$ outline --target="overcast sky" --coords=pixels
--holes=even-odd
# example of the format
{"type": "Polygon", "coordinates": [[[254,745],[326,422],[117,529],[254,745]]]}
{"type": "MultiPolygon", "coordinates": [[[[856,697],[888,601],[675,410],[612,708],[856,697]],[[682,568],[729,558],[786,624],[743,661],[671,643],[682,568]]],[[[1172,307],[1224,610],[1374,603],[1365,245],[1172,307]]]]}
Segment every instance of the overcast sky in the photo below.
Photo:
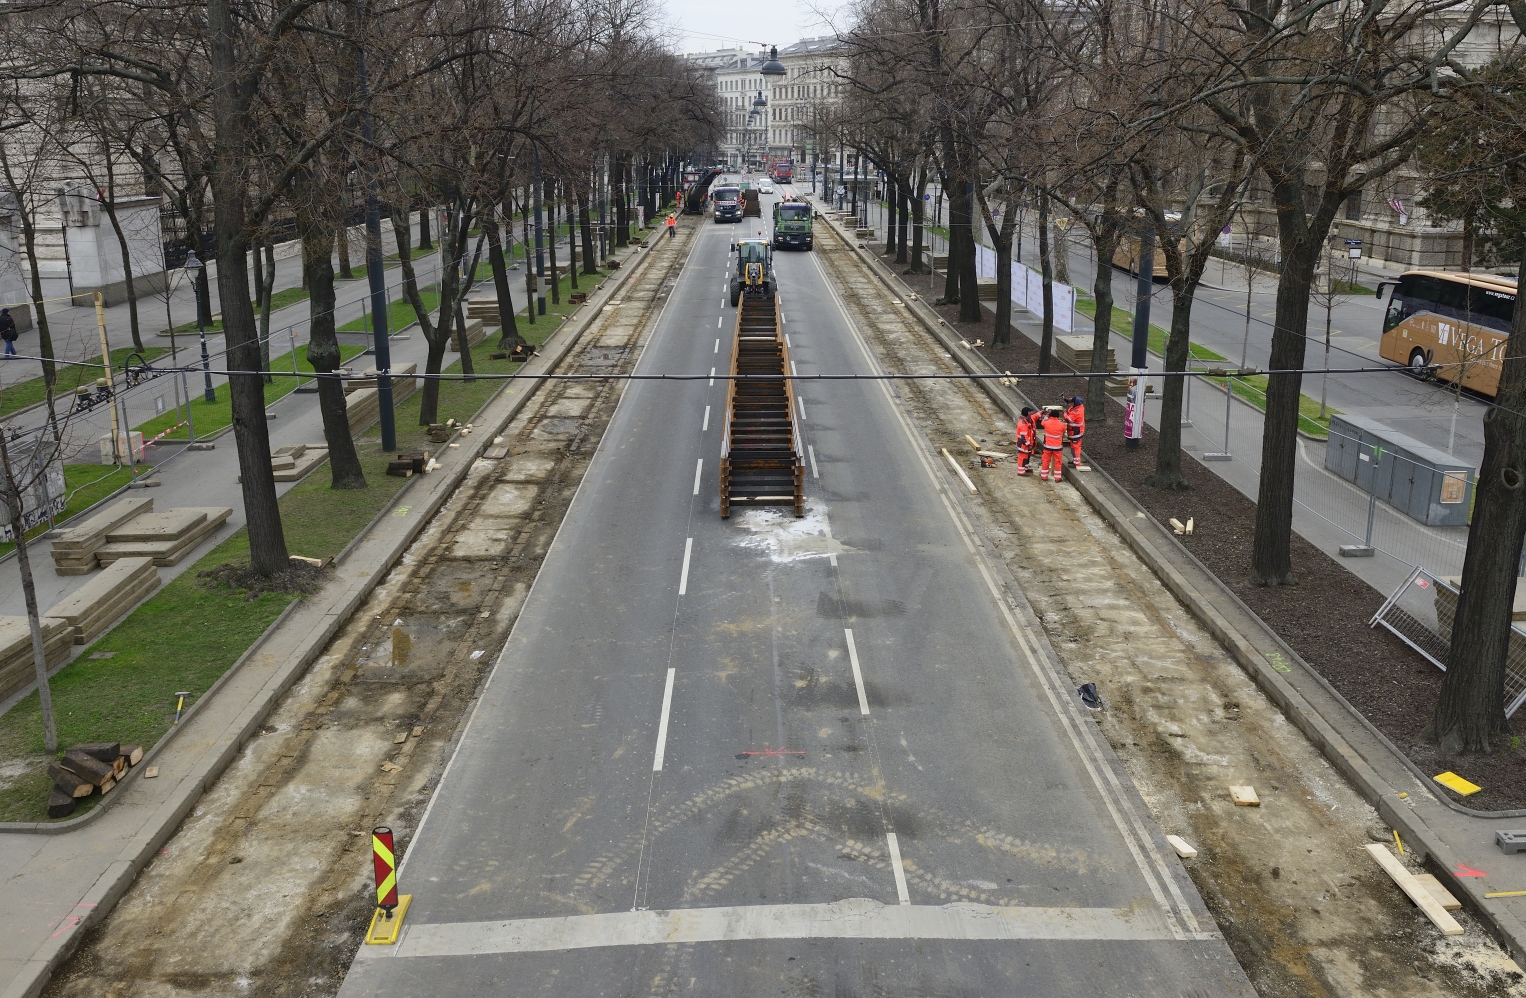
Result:
{"type": "MultiPolygon", "coordinates": [[[[835,12],[846,8],[842,0],[754,0],[738,3],[721,3],[714,0],[664,0],[667,24],[673,27],[670,46],[681,53],[709,51],[757,42],[784,47],[802,38],[830,34],[832,30],[816,10],[835,12]]],[[[832,12],[834,18],[843,16],[832,12]]]]}

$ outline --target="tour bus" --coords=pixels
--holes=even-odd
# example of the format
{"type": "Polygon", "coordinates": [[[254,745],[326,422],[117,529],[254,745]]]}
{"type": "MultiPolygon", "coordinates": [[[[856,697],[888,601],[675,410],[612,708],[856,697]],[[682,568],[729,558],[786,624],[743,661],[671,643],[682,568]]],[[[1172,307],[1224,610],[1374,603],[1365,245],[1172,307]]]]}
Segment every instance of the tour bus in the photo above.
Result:
{"type": "Polygon", "coordinates": [[[1376,294],[1381,297],[1385,286],[1394,287],[1380,337],[1380,355],[1387,360],[1406,365],[1417,377],[1433,377],[1488,396],[1495,395],[1518,288],[1512,279],[1492,275],[1415,271],[1403,274],[1398,281],[1379,282],[1376,294]]]}
{"type": "MultiPolygon", "coordinates": [[[[1141,252],[1141,241],[1138,236],[1125,234],[1119,239],[1113,257],[1113,266],[1125,270],[1131,275],[1137,277],[1141,252]]],[[[1166,258],[1157,242],[1153,255],[1153,267],[1152,280],[1170,279],[1166,258]]],[[[1166,216],[1168,222],[1174,224],[1180,221],[1181,216],[1179,212],[1167,211],[1166,216]]],[[[1135,225],[1143,223],[1145,214],[1143,209],[1134,209],[1135,225]]]]}

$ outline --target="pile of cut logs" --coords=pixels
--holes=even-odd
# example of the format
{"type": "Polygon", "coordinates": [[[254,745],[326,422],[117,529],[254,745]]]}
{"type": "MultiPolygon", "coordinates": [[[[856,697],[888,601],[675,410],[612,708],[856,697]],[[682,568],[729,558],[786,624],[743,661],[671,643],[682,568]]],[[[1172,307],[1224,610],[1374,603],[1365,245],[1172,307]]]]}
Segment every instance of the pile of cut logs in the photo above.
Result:
{"type": "Polygon", "coordinates": [[[49,764],[48,773],[54,784],[48,799],[47,814],[49,818],[67,818],[75,809],[77,800],[89,796],[98,790],[104,796],[126,775],[129,768],[141,761],[144,752],[140,746],[115,743],[85,743],[70,748],[61,759],[49,764]]]}

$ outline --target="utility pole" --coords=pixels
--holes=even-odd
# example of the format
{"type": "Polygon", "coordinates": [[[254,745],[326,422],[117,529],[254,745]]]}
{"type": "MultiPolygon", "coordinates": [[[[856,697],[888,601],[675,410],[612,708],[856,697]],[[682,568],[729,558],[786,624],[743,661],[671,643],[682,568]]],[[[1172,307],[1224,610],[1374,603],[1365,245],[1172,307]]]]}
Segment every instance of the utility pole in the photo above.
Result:
{"type": "MultiPolygon", "coordinates": [[[[397,451],[393,391],[390,375],[389,310],[386,300],[379,200],[374,169],[369,154],[361,158],[365,190],[366,266],[370,293],[379,416],[383,452],[397,451]]],[[[368,108],[367,83],[364,49],[362,44],[357,54],[357,82],[362,105],[361,124],[362,138],[369,151],[372,139],[372,119],[368,108]]],[[[411,225],[410,213],[404,212],[404,224],[411,225]]],[[[429,209],[421,206],[421,213],[429,209]]]]}
{"type": "MultiPolygon", "coordinates": [[[[1128,405],[1129,411],[1125,421],[1125,446],[1129,449],[1137,448],[1144,434],[1150,307],[1153,289],[1155,238],[1153,225],[1147,224],[1140,234],[1135,314],[1133,327],[1131,367],[1134,386],[1130,392],[1128,405]]],[[[1095,321],[1108,322],[1110,317],[1099,317],[1095,321]]]]}
{"type": "Polygon", "coordinates": [[[546,273],[543,241],[542,184],[538,151],[536,149],[534,163],[533,197],[537,288],[537,312],[541,315],[546,315],[545,278],[546,273]]]}

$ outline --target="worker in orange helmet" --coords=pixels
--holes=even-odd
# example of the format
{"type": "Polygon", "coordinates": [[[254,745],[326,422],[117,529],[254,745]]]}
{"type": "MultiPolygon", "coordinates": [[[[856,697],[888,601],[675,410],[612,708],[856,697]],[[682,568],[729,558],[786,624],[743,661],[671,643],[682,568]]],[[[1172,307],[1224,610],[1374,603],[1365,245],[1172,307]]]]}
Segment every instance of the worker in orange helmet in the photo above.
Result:
{"type": "Polygon", "coordinates": [[[1029,407],[1024,407],[1015,428],[1015,437],[1017,449],[1017,474],[1024,476],[1030,472],[1030,462],[1035,443],[1035,432],[1032,420],[1033,410],[1029,407]]]}
{"type": "Polygon", "coordinates": [[[1079,396],[1073,396],[1068,401],[1068,405],[1064,413],[1064,419],[1069,424],[1069,431],[1068,440],[1072,447],[1073,459],[1073,467],[1081,468],[1082,440],[1085,429],[1085,415],[1084,400],[1079,396]]]}
{"type": "Polygon", "coordinates": [[[666,220],[667,233],[671,239],[676,236],[676,213],[668,213],[666,220]]]}
{"type": "Polygon", "coordinates": [[[1043,455],[1041,465],[1041,480],[1050,480],[1051,467],[1053,471],[1053,482],[1061,482],[1063,466],[1063,450],[1069,424],[1064,420],[1060,406],[1050,406],[1045,408],[1040,428],[1042,439],[1043,455]]]}

